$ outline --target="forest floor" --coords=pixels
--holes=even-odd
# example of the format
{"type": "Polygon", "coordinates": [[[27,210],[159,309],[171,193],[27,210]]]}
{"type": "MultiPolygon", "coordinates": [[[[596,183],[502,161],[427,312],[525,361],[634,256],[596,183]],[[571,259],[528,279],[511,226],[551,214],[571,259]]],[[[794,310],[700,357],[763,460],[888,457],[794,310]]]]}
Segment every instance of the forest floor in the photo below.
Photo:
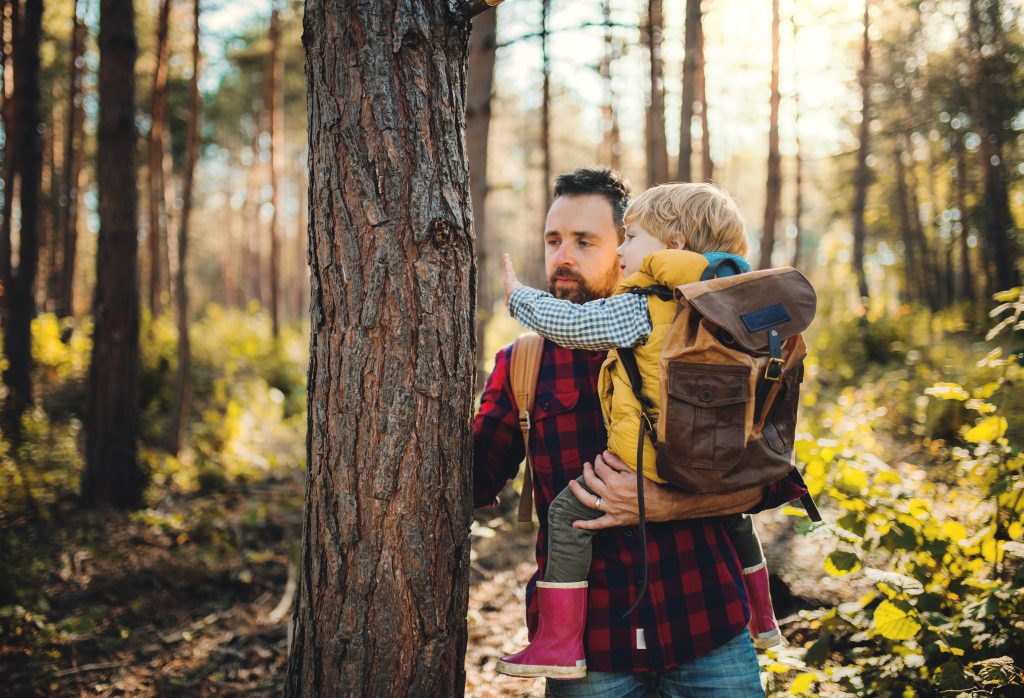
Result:
{"type": "MultiPolygon", "coordinates": [[[[33,585],[23,598],[31,598],[11,616],[0,617],[0,695],[77,696],[271,696],[281,695],[288,647],[287,616],[295,584],[289,582],[289,560],[297,559],[301,530],[303,485],[301,472],[255,483],[234,485],[215,494],[167,497],[149,510],[130,515],[85,515],[68,506],[62,515],[44,525],[25,522],[4,532],[8,549],[33,551],[34,563],[22,581],[33,585]]],[[[526,645],[522,592],[534,568],[534,528],[516,526],[510,507],[502,512],[478,512],[473,538],[466,695],[472,698],[543,695],[543,681],[511,678],[495,673],[496,658],[526,645]]],[[[811,538],[794,537],[793,519],[775,511],[757,517],[768,559],[782,583],[773,588],[781,618],[802,607],[820,606],[851,598],[851,588],[821,573],[822,554],[811,538]]],[[[784,628],[800,625],[795,615],[784,628]]]]}

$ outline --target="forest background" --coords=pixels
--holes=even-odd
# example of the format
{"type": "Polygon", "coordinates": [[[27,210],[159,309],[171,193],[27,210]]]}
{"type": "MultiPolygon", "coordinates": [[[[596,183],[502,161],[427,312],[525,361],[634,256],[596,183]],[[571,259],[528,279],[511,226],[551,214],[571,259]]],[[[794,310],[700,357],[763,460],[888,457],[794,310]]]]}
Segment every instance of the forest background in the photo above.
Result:
{"type": "MultiPolygon", "coordinates": [[[[554,174],[596,162],[616,167],[640,190],[659,181],[711,179],[736,197],[749,225],[755,266],[796,265],[819,290],[796,457],[830,522],[814,528],[793,508],[761,516],[788,647],[761,656],[763,677],[771,695],[1008,695],[1021,685],[1024,534],[1021,240],[1024,200],[1024,10],[999,0],[815,2],[511,0],[473,20],[465,123],[478,257],[477,367],[482,380],[496,351],[520,331],[502,308],[497,259],[509,250],[532,282],[542,283],[541,229],[554,174]]],[[[290,2],[134,2],[121,2],[139,59],[106,85],[131,87],[129,125],[101,122],[100,2],[8,0],[3,3],[3,199],[0,268],[4,352],[3,439],[0,443],[0,674],[14,694],[279,694],[283,684],[302,524],[309,319],[307,106],[300,5],[290,2]],[[103,242],[100,192],[117,186],[139,202],[120,211],[117,244],[103,242]],[[138,332],[138,375],[103,342],[119,332],[138,332]],[[116,314],[124,298],[135,298],[137,316],[116,314]]],[[[532,568],[531,532],[513,528],[514,484],[502,510],[475,517],[465,691],[469,695],[541,695],[542,684],[495,675],[496,657],[524,643],[520,591],[532,568]]]]}

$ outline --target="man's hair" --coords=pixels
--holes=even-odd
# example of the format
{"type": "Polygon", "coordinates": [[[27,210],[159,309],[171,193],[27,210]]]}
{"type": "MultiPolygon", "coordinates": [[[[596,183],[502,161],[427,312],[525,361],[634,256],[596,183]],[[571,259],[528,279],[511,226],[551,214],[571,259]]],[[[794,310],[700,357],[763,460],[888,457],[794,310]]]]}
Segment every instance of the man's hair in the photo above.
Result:
{"type": "Polygon", "coordinates": [[[623,235],[624,218],[625,212],[630,202],[630,183],[619,173],[609,168],[601,167],[582,168],[556,176],[553,193],[554,199],[563,196],[576,196],[596,194],[605,197],[611,206],[615,224],[619,231],[620,242],[623,235]]]}
{"type": "Polygon", "coordinates": [[[748,242],[744,220],[735,202],[726,192],[713,185],[705,183],[670,183],[653,187],[640,194],[629,206],[624,216],[625,225],[635,223],[667,245],[680,242],[684,248],[698,253],[725,252],[745,257],[748,252],[748,242]]]}

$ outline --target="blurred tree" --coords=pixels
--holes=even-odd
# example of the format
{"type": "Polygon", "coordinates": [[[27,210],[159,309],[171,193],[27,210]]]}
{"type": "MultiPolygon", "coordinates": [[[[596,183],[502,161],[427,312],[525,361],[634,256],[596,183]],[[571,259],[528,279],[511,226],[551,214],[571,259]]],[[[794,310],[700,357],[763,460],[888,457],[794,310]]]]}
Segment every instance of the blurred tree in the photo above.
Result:
{"type": "Polygon", "coordinates": [[[178,253],[175,296],[177,300],[177,353],[178,363],[174,404],[168,432],[168,447],[170,452],[176,455],[180,449],[190,397],[189,384],[191,376],[191,348],[189,332],[189,294],[186,271],[187,265],[189,236],[194,194],[194,176],[199,153],[199,139],[201,103],[199,89],[200,65],[200,0],[193,0],[193,26],[192,71],[190,82],[191,110],[183,178],[182,206],[180,217],[177,249],[178,253]]]}
{"type": "Polygon", "coordinates": [[[781,96],[779,86],[780,38],[780,21],[779,0],[772,0],[772,11],[771,39],[772,51],[770,89],[770,111],[766,198],[763,231],[760,248],[760,269],[766,269],[772,267],[772,258],[775,246],[776,229],[781,199],[781,162],[779,138],[779,112],[781,96]]]}
{"type": "MultiPolygon", "coordinates": [[[[32,402],[32,382],[31,323],[37,309],[34,296],[39,254],[39,219],[42,160],[40,133],[40,43],[42,31],[43,0],[25,0],[23,17],[16,26],[18,31],[14,39],[14,72],[15,132],[18,143],[17,174],[20,185],[18,240],[18,265],[15,269],[8,258],[3,265],[11,273],[5,291],[8,316],[3,335],[4,353],[7,359],[2,379],[9,390],[4,406],[5,427],[10,438],[16,443],[21,439],[21,415],[32,402]]],[[[10,254],[10,245],[4,252],[10,254]]]]}
{"type": "MultiPolygon", "coordinates": [[[[550,0],[541,0],[541,26],[540,30],[542,61],[541,145],[542,167],[542,200],[538,210],[542,212],[540,224],[544,226],[546,213],[550,205],[552,180],[551,129],[551,76],[549,42],[550,0]]],[[[546,287],[544,248],[539,241],[530,245],[531,254],[527,257],[524,275],[533,286],[546,287]]]]}
{"type": "Polygon", "coordinates": [[[870,93],[871,81],[870,0],[864,0],[860,79],[861,108],[857,154],[857,163],[854,178],[855,193],[852,210],[853,226],[853,241],[852,268],[856,278],[858,294],[862,301],[870,297],[864,263],[866,231],[865,222],[865,210],[871,175],[868,164],[871,111],[870,93]]]}
{"type": "Polygon", "coordinates": [[[648,0],[645,28],[649,62],[649,91],[646,121],[647,181],[649,187],[668,181],[668,160],[665,125],[665,99],[662,52],[663,17],[662,0],[648,0]]]}
{"type": "Polygon", "coordinates": [[[471,410],[474,377],[473,286],[476,271],[463,128],[470,13],[486,9],[485,0],[412,4],[399,0],[372,3],[307,1],[304,38],[308,70],[309,145],[312,163],[310,261],[313,274],[307,453],[309,461],[300,583],[292,626],[286,696],[371,695],[458,696],[463,692],[469,557],[471,410]]]}
{"type": "Polygon", "coordinates": [[[84,142],[85,113],[84,80],[85,47],[88,29],[85,23],[79,15],[79,1],[75,0],[73,6],[68,78],[68,90],[61,185],[60,189],[57,227],[62,244],[59,266],[55,274],[55,313],[62,318],[72,316],[73,310],[75,269],[77,252],[82,170],[84,142]]]}
{"type": "Polygon", "coordinates": [[[682,98],[679,149],[677,164],[677,180],[683,182],[692,182],[692,127],[695,108],[695,100],[699,99],[697,92],[697,72],[702,62],[699,55],[701,51],[702,17],[701,0],[685,0],[684,57],[682,76],[682,98]]]}
{"type": "MultiPolygon", "coordinates": [[[[12,271],[12,221],[13,203],[16,193],[16,188],[18,153],[18,139],[5,138],[3,143],[4,151],[3,178],[3,198],[2,221],[0,221],[0,282],[5,292],[0,298],[0,311],[2,315],[3,327],[7,327],[9,316],[9,299],[6,290],[10,287],[12,271]]],[[[14,95],[14,47],[19,34],[20,2],[4,2],[2,6],[4,25],[2,53],[4,69],[3,82],[3,103],[2,110],[4,133],[16,133],[17,126],[14,95]]]]}
{"type": "MultiPolygon", "coordinates": [[[[800,129],[801,109],[799,71],[799,60],[795,57],[793,61],[794,89],[793,93],[794,111],[793,126],[795,143],[794,162],[794,198],[793,221],[794,231],[791,264],[794,268],[800,268],[802,261],[803,227],[803,215],[804,209],[803,162],[802,143],[800,129]]],[[[795,12],[790,17],[792,30],[793,56],[797,57],[799,50],[799,28],[795,12]]]]}
{"type": "Polygon", "coordinates": [[[699,113],[701,128],[701,142],[702,180],[710,183],[713,179],[714,164],[711,156],[710,135],[706,81],[703,20],[697,24],[697,61],[694,78],[696,85],[697,108],[699,113]]]}
{"type": "Polygon", "coordinates": [[[266,120],[269,133],[269,159],[268,163],[271,194],[271,216],[269,229],[270,247],[269,263],[270,287],[269,299],[273,338],[277,338],[280,331],[280,235],[279,230],[280,210],[280,200],[279,161],[282,155],[282,145],[283,129],[281,123],[282,112],[280,102],[281,62],[279,58],[280,48],[280,13],[278,0],[271,0],[271,12],[269,30],[270,47],[267,70],[267,95],[265,101],[267,112],[266,120]]]}
{"type": "Polygon", "coordinates": [[[147,192],[148,214],[147,248],[149,269],[147,287],[149,309],[154,318],[162,312],[161,292],[163,284],[161,277],[162,241],[167,235],[167,214],[164,163],[169,51],[168,28],[171,0],[160,0],[158,13],[156,35],[155,65],[150,96],[150,126],[147,138],[148,166],[147,192]]]}
{"type": "Polygon", "coordinates": [[[136,129],[134,115],[136,43],[132,0],[100,0],[100,38],[98,150],[96,159],[100,225],[96,263],[96,282],[93,309],[94,321],[93,350],[89,373],[89,394],[86,436],[86,465],[82,478],[81,495],[84,506],[130,508],[141,506],[147,478],[137,459],[139,347],[139,315],[137,205],[135,170],[136,129]]]}
{"type": "Polygon", "coordinates": [[[604,33],[603,40],[603,49],[598,69],[603,87],[603,99],[601,107],[601,142],[598,152],[598,162],[609,166],[617,172],[621,167],[621,137],[615,103],[615,92],[612,71],[613,64],[620,52],[616,50],[614,39],[610,0],[602,0],[602,13],[604,33]]]}
{"type": "Polygon", "coordinates": [[[470,37],[468,65],[468,83],[466,105],[466,141],[477,255],[476,351],[477,387],[481,389],[487,376],[486,363],[488,358],[484,351],[486,330],[492,314],[495,300],[492,286],[490,253],[492,242],[488,233],[486,216],[487,198],[489,183],[487,169],[494,71],[496,59],[496,35],[497,7],[495,10],[478,15],[473,21],[473,27],[470,37]]]}

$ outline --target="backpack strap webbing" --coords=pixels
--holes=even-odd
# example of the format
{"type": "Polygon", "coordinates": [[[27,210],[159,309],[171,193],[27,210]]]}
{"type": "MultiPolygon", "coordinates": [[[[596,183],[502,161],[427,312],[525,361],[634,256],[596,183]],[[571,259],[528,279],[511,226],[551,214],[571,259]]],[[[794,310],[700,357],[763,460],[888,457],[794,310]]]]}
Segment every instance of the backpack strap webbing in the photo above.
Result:
{"type": "Polygon", "coordinates": [[[525,467],[523,484],[520,496],[517,521],[521,523],[531,523],[533,510],[532,461],[530,453],[531,412],[535,401],[537,384],[543,352],[544,338],[535,333],[524,333],[514,340],[510,360],[510,374],[513,402],[518,412],[518,419],[523,439],[525,455],[525,467]]]}
{"type": "Polygon", "coordinates": [[[670,301],[675,299],[674,291],[665,285],[651,285],[651,286],[631,288],[625,292],[636,295],[656,296],[663,301],[670,301]]]}

